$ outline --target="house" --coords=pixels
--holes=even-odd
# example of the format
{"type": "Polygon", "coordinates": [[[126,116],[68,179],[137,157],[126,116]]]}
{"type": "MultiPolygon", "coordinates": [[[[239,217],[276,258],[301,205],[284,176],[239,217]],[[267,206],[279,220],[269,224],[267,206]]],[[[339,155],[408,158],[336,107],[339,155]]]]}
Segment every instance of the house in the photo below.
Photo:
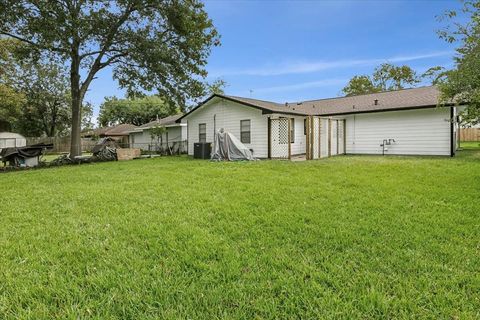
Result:
{"type": "Polygon", "coordinates": [[[139,148],[143,150],[151,150],[152,148],[160,148],[173,147],[177,150],[179,147],[181,152],[185,149],[187,132],[186,123],[178,123],[176,122],[183,114],[178,114],[155,120],[135,128],[129,131],[129,143],[132,148],[139,148]],[[153,139],[150,132],[150,129],[156,127],[164,127],[165,131],[161,137],[153,139]]]}
{"type": "Polygon", "coordinates": [[[92,138],[96,137],[103,138],[111,138],[115,140],[120,146],[124,147],[128,147],[129,139],[129,132],[138,127],[131,124],[118,124],[118,125],[107,127],[103,127],[88,131],[82,135],[85,138],[92,138]]]}
{"type": "Polygon", "coordinates": [[[248,98],[215,94],[176,121],[187,124],[188,154],[193,155],[193,144],[197,142],[213,142],[214,132],[222,127],[232,133],[244,143],[259,158],[290,158],[297,155],[305,155],[308,160],[342,154],[433,155],[454,156],[456,148],[456,106],[437,107],[439,92],[436,87],[431,86],[354,96],[296,102],[284,104],[248,98]]]}

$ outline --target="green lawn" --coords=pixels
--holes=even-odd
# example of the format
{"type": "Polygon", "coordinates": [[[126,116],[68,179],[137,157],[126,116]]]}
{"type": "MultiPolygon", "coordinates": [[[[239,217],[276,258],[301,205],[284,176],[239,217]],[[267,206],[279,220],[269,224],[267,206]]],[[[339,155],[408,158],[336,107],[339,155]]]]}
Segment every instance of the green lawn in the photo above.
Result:
{"type": "Polygon", "coordinates": [[[460,143],[460,147],[463,149],[480,149],[480,141],[469,141],[467,142],[463,141],[460,143]]]}
{"type": "Polygon", "coordinates": [[[0,178],[3,187],[0,205],[0,319],[83,319],[87,318],[108,319],[180,318],[199,319],[336,319],[369,318],[392,319],[479,319],[480,312],[480,151],[471,149],[454,158],[342,156],[325,160],[302,162],[263,161],[247,163],[217,163],[181,158],[161,158],[61,167],[2,174],[0,178]]]}

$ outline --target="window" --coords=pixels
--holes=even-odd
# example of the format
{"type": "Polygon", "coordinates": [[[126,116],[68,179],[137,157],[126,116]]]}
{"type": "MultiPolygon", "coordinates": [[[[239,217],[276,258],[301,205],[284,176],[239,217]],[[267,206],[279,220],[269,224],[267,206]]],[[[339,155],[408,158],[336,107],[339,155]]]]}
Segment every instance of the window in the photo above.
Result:
{"type": "Polygon", "coordinates": [[[249,120],[241,120],[240,123],[240,132],[241,142],[249,144],[251,141],[251,121],[249,120]]]}
{"type": "Polygon", "coordinates": [[[307,120],[305,117],[304,122],[304,135],[308,134],[307,133],[307,120]]]}
{"type": "Polygon", "coordinates": [[[199,142],[206,142],[206,125],[205,123],[201,123],[200,125],[199,123],[199,142]]]}

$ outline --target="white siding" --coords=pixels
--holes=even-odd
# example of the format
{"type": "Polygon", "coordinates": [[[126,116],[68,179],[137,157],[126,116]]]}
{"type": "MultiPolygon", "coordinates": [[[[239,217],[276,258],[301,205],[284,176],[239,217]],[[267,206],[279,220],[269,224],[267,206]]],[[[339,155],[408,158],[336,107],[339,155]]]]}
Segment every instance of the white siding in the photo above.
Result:
{"type": "Polygon", "coordinates": [[[291,151],[292,155],[306,154],[306,136],[304,133],[304,121],[305,117],[297,116],[287,116],[293,118],[294,118],[295,126],[295,137],[294,142],[291,146],[291,151]]]}
{"type": "MultiPolygon", "coordinates": [[[[139,132],[129,133],[129,142],[132,148],[140,148],[148,151],[148,145],[152,144],[151,136],[147,128],[144,130],[139,132]]],[[[177,142],[181,141],[186,140],[186,127],[175,126],[173,127],[167,127],[168,137],[168,142],[177,142]]],[[[164,133],[163,138],[163,142],[165,145],[167,136],[164,133]]]]}
{"type": "Polygon", "coordinates": [[[140,148],[145,150],[148,149],[148,144],[152,143],[151,142],[151,139],[150,134],[146,131],[141,131],[139,132],[130,133],[129,136],[129,142],[131,147],[134,148],[140,148]]]}
{"type": "Polygon", "coordinates": [[[430,108],[428,109],[422,109],[384,112],[363,114],[350,115],[346,117],[346,150],[347,154],[381,154],[383,150],[381,146],[383,139],[395,139],[395,143],[387,147],[388,151],[384,154],[413,155],[450,155],[450,110],[447,108],[430,108]]]}
{"type": "Polygon", "coordinates": [[[331,123],[331,140],[330,138],[331,144],[331,156],[336,155],[338,154],[337,145],[338,141],[337,134],[337,122],[336,120],[332,120],[331,123]]]}
{"type": "Polygon", "coordinates": [[[328,157],[328,136],[329,136],[328,132],[329,121],[328,119],[320,118],[320,152],[321,150],[320,155],[321,158],[326,157],[328,157]]]}
{"type": "Polygon", "coordinates": [[[213,142],[214,130],[219,130],[221,127],[230,132],[240,140],[240,120],[251,120],[251,143],[245,145],[249,148],[253,149],[255,157],[264,158],[268,157],[267,132],[267,115],[262,114],[261,110],[243,105],[223,99],[213,99],[183,119],[182,122],[188,123],[188,154],[193,156],[193,144],[199,142],[199,124],[206,123],[206,142],[213,142]]]}
{"type": "Polygon", "coordinates": [[[337,142],[338,144],[338,148],[337,153],[340,154],[344,154],[345,152],[345,145],[344,132],[345,134],[344,121],[342,120],[338,120],[338,138],[337,142]]]}

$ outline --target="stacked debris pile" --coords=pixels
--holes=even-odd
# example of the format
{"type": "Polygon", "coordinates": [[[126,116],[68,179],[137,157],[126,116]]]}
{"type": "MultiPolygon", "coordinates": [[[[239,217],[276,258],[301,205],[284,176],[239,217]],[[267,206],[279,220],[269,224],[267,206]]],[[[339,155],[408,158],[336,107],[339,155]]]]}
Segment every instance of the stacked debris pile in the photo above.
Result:
{"type": "Polygon", "coordinates": [[[118,146],[117,142],[113,139],[109,137],[107,137],[98,141],[98,143],[93,147],[92,152],[93,154],[91,158],[91,161],[115,161],[117,160],[117,156],[116,149],[118,146]]]}

